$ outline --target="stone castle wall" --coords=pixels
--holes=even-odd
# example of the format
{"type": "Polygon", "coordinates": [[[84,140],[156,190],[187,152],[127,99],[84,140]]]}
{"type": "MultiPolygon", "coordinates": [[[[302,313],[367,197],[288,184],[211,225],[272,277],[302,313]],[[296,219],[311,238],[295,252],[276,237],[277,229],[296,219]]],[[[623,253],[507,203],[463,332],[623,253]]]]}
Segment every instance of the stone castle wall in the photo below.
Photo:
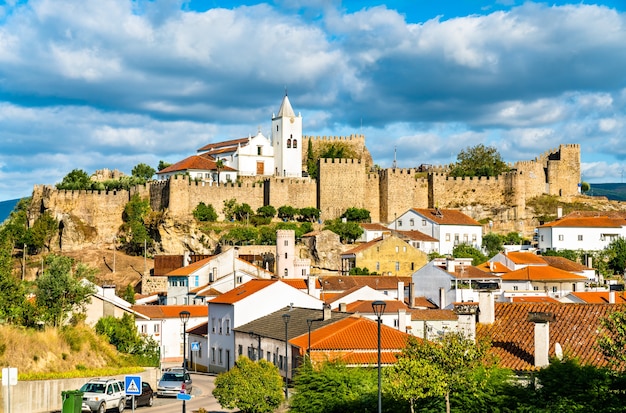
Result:
{"type": "Polygon", "coordinates": [[[361,160],[367,168],[373,166],[373,160],[370,153],[365,144],[365,136],[361,134],[354,134],[356,135],[342,136],[303,136],[302,157],[302,170],[306,172],[307,168],[308,145],[310,140],[314,153],[319,154],[325,147],[335,143],[340,143],[349,147],[354,153],[357,159],[361,160]]]}
{"type": "Polygon", "coordinates": [[[320,208],[322,220],[337,218],[349,207],[369,209],[373,222],[387,223],[410,208],[460,208],[477,219],[496,214],[503,220],[521,220],[525,218],[526,200],[544,193],[563,196],[577,195],[580,176],[580,145],[562,145],[557,149],[547,152],[533,160],[516,162],[511,171],[497,177],[459,178],[449,177],[445,172],[446,168],[431,168],[426,171],[411,169],[386,169],[372,172],[362,159],[319,159],[319,180],[307,178],[289,179],[251,177],[240,182],[217,185],[193,181],[181,176],[173,177],[167,181],[155,181],[128,191],[59,191],[53,187],[35,186],[31,211],[31,224],[43,211],[50,211],[66,231],[76,231],[83,235],[63,238],[63,249],[79,245],[86,240],[105,243],[112,239],[121,224],[124,207],[134,192],[149,200],[153,211],[166,211],[171,218],[178,220],[191,220],[194,208],[201,202],[213,205],[221,221],[224,200],[234,199],[239,203],[248,203],[254,211],[264,205],[320,208]]]}

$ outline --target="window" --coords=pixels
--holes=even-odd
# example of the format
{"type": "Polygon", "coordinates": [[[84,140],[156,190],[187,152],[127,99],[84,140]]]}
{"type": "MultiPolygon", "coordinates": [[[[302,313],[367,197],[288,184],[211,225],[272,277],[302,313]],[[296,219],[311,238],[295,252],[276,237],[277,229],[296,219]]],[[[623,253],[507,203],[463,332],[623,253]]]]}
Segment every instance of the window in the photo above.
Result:
{"type": "Polygon", "coordinates": [[[266,353],[266,358],[269,363],[271,360],[271,353],[272,352],[268,351],[266,353]]]}
{"type": "Polygon", "coordinates": [[[457,245],[459,244],[459,234],[454,234],[454,244],[457,245]]]}
{"type": "Polygon", "coordinates": [[[476,234],[472,234],[472,242],[475,243],[476,243],[477,239],[477,235],[476,234]]]}
{"type": "Polygon", "coordinates": [[[211,350],[211,358],[213,363],[215,363],[216,359],[216,354],[214,346],[211,350]]]}
{"type": "Polygon", "coordinates": [[[422,221],[422,226],[426,226],[426,221],[424,218],[422,221]]]}
{"type": "Polygon", "coordinates": [[[407,252],[407,247],[405,246],[403,246],[403,252],[407,253],[405,252],[407,252]]]}
{"type": "Polygon", "coordinates": [[[415,224],[414,225],[414,220],[412,217],[409,221],[409,224],[412,228],[415,224]]]}
{"type": "Polygon", "coordinates": [[[399,325],[399,321],[398,319],[394,319],[393,321],[393,325],[396,329],[399,325]]]}
{"type": "Polygon", "coordinates": [[[279,127],[277,124],[276,129],[277,133],[279,131],[279,127]]]}
{"type": "Polygon", "coordinates": [[[222,355],[223,351],[222,348],[219,348],[218,351],[218,364],[222,365],[223,363],[223,359],[222,355]]]}
{"type": "Polygon", "coordinates": [[[539,287],[537,286],[533,286],[533,290],[536,291],[540,290],[539,289],[539,287]]]}
{"type": "Polygon", "coordinates": [[[159,334],[160,332],[160,325],[158,324],[154,324],[153,327],[153,333],[155,334],[159,334]]]}
{"type": "Polygon", "coordinates": [[[402,221],[400,218],[398,221],[398,226],[401,227],[402,225],[402,221]]]}
{"type": "Polygon", "coordinates": [[[544,235],[541,235],[540,239],[543,243],[544,239],[544,235]]]}
{"type": "Polygon", "coordinates": [[[263,147],[259,146],[257,148],[257,155],[260,155],[258,156],[262,155],[262,148],[263,147]]]}
{"type": "Polygon", "coordinates": [[[288,270],[286,267],[284,270],[284,277],[288,277],[288,270]]]}
{"type": "Polygon", "coordinates": [[[289,246],[289,241],[288,240],[284,240],[284,246],[289,246]]]}
{"type": "Polygon", "coordinates": [[[288,257],[288,253],[286,251],[285,253],[285,259],[289,258],[288,257]]]}
{"type": "Polygon", "coordinates": [[[513,286],[513,290],[516,291],[518,291],[518,286],[513,286]]]}
{"type": "Polygon", "coordinates": [[[212,318],[211,329],[212,333],[215,333],[216,331],[216,321],[215,317],[212,318]]]}
{"type": "Polygon", "coordinates": [[[396,246],[395,249],[396,253],[400,252],[399,251],[399,246],[396,246]]]}
{"type": "Polygon", "coordinates": [[[242,283],[243,279],[242,276],[238,276],[236,277],[236,281],[238,284],[242,283]]]}
{"type": "Polygon", "coordinates": [[[380,271],[380,262],[376,262],[376,270],[377,272],[380,271]]]}
{"type": "Polygon", "coordinates": [[[293,148],[297,148],[297,141],[295,138],[293,141],[293,148]]]}
{"type": "Polygon", "coordinates": [[[451,234],[447,233],[445,235],[445,241],[448,242],[450,241],[450,235],[451,234]]]}
{"type": "Polygon", "coordinates": [[[557,287],[555,286],[552,287],[552,292],[555,293],[558,291],[557,287]]]}
{"type": "Polygon", "coordinates": [[[243,347],[240,343],[240,345],[238,345],[238,355],[240,355],[240,357],[243,353],[243,347]]]}
{"type": "Polygon", "coordinates": [[[147,334],[147,325],[145,324],[141,324],[140,329],[140,330],[142,334],[147,334]]]}
{"type": "Polygon", "coordinates": [[[226,335],[230,335],[231,331],[230,326],[230,320],[228,319],[225,320],[225,325],[226,335]]]}
{"type": "Polygon", "coordinates": [[[583,235],[578,235],[578,241],[583,241],[583,235]]]}
{"type": "Polygon", "coordinates": [[[558,236],[558,240],[561,241],[565,240],[564,239],[564,234],[563,236],[562,234],[558,236]]]}
{"type": "Polygon", "coordinates": [[[287,142],[287,148],[291,148],[291,139],[288,139],[287,142]]]}
{"type": "Polygon", "coordinates": [[[194,286],[197,287],[199,286],[199,277],[197,274],[194,278],[194,286]]]}
{"type": "Polygon", "coordinates": [[[395,264],[395,270],[398,271],[400,270],[400,262],[396,261],[395,264]]]}
{"type": "Polygon", "coordinates": [[[223,333],[222,320],[221,317],[218,321],[219,330],[219,334],[222,335],[223,333]]]}

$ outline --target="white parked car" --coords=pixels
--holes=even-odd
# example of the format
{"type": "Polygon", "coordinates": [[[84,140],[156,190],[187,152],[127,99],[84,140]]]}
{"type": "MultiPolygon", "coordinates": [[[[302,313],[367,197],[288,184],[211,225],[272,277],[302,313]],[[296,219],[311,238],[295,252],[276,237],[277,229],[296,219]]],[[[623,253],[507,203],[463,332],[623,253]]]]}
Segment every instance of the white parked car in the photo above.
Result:
{"type": "Polygon", "coordinates": [[[116,409],[117,412],[123,412],[126,405],[126,398],[123,382],[115,379],[101,379],[99,378],[90,380],[79,389],[83,394],[81,411],[86,411],[102,413],[109,409],[116,409]]]}

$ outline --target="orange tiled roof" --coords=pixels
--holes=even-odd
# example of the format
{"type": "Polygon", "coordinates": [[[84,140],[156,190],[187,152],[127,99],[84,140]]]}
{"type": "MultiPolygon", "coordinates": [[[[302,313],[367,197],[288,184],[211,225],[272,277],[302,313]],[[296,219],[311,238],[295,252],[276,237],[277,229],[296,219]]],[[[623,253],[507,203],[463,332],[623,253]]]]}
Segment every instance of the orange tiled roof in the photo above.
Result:
{"type": "Polygon", "coordinates": [[[549,356],[555,356],[555,344],[559,343],[565,355],[578,358],[583,365],[608,366],[610,362],[598,351],[596,343],[599,336],[600,320],[606,317],[614,311],[626,311],[626,305],[614,304],[560,304],[544,303],[540,304],[532,303],[495,303],[495,321],[492,325],[481,324],[477,325],[477,337],[490,339],[492,346],[491,351],[499,360],[500,365],[518,371],[527,371],[534,370],[534,323],[527,321],[529,312],[545,312],[554,314],[557,320],[549,324],[549,356]]]}
{"type": "Polygon", "coordinates": [[[591,270],[591,268],[563,257],[557,256],[544,256],[540,257],[549,265],[553,267],[561,269],[567,271],[575,272],[579,272],[591,270]]]}
{"type": "Polygon", "coordinates": [[[427,320],[436,321],[454,321],[458,320],[458,315],[452,310],[430,309],[423,310],[421,309],[415,309],[411,311],[411,316],[412,320],[422,320],[429,321],[427,320]]]}
{"type": "Polygon", "coordinates": [[[186,266],[181,267],[167,273],[166,276],[170,277],[171,276],[188,276],[192,274],[196,271],[209,263],[212,259],[212,257],[208,257],[196,262],[190,264],[186,266]]]}
{"type": "Polygon", "coordinates": [[[286,278],[288,279],[282,279],[283,282],[297,289],[301,290],[305,290],[308,288],[307,285],[307,280],[305,279],[290,279],[286,278]]]}
{"type": "MultiPolygon", "coordinates": [[[[352,313],[373,314],[372,303],[375,301],[371,300],[357,300],[357,301],[347,304],[346,311],[352,313]]],[[[386,300],[385,314],[396,313],[397,315],[398,310],[408,310],[406,304],[397,300],[386,300]]]]}
{"type": "MultiPolygon", "coordinates": [[[[575,292],[569,293],[578,298],[582,301],[586,303],[603,304],[609,303],[609,294],[608,290],[603,292],[575,292]]],[[[626,296],[624,292],[615,292],[615,303],[620,304],[626,304],[626,296]]]]}
{"type": "Polygon", "coordinates": [[[233,289],[211,300],[210,303],[225,304],[233,304],[275,283],[281,281],[275,280],[255,279],[257,280],[252,280],[233,289]]]}
{"type": "MultiPolygon", "coordinates": [[[[205,170],[216,171],[217,169],[215,161],[197,155],[193,155],[165,168],[156,174],[161,174],[174,172],[178,172],[190,170],[205,170]]],[[[224,166],[221,171],[234,171],[236,170],[228,166],[224,166]]]]}
{"type": "Polygon", "coordinates": [[[135,311],[152,319],[179,318],[180,311],[189,311],[191,317],[208,317],[208,306],[204,305],[134,305],[130,308],[135,311]]]}
{"type": "Polygon", "coordinates": [[[516,297],[512,297],[512,302],[517,303],[559,303],[559,301],[554,298],[546,296],[514,296],[516,297]]]}
{"type": "Polygon", "coordinates": [[[549,266],[528,266],[521,269],[502,274],[502,280],[511,281],[586,281],[587,277],[549,266]]]}
{"type": "Polygon", "coordinates": [[[424,217],[440,225],[459,225],[482,226],[479,222],[458,210],[450,209],[433,209],[413,208],[411,209],[424,217]]]}
{"type": "MultiPolygon", "coordinates": [[[[378,347],[377,336],[377,322],[364,317],[354,315],[311,331],[310,339],[312,356],[314,352],[325,352],[329,354],[333,353],[337,355],[344,354],[348,352],[375,352],[378,347]]],[[[408,334],[381,324],[381,353],[399,353],[406,345],[408,334]]],[[[309,334],[304,334],[289,340],[292,345],[300,348],[301,355],[305,353],[308,345],[309,334]]]]}
{"type": "Polygon", "coordinates": [[[378,243],[382,241],[383,241],[384,237],[378,237],[370,241],[360,244],[355,247],[348,250],[340,254],[343,256],[346,255],[353,255],[366,250],[374,246],[378,243]]]}
{"type": "Polygon", "coordinates": [[[373,231],[384,231],[388,232],[391,230],[379,223],[359,223],[359,224],[364,230],[373,231]]]}
{"type": "Polygon", "coordinates": [[[492,262],[487,261],[476,266],[475,267],[480,270],[483,271],[493,273],[503,273],[508,272],[511,270],[503,264],[499,262],[492,261],[492,262]]]}
{"type": "Polygon", "coordinates": [[[368,286],[377,290],[384,290],[397,289],[398,282],[403,282],[405,287],[410,285],[413,279],[409,276],[404,277],[371,275],[359,276],[320,276],[319,280],[324,291],[344,291],[354,287],[368,286]]]}
{"type": "Polygon", "coordinates": [[[460,265],[456,265],[455,270],[451,275],[458,279],[500,279],[500,277],[491,273],[483,271],[473,266],[460,265]]]}
{"type": "Polygon", "coordinates": [[[594,228],[620,228],[626,224],[626,221],[622,218],[610,218],[606,216],[588,217],[582,217],[568,216],[543,224],[538,228],[557,227],[594,228]]]}
{"type": "Polygon", "coordinates": [[[434,242],[438,242],[437,239],[426,234],[416,230],[404,231],[399,230],[395,230],[391,233],[395,234],[393,235],[398,234],[400,238],[406,238],[415,241],[434,242]]]}
{"type": "Polygon", "coordinates": [[[413,307],[422,307],[430,309],[434,309],[439,308],[427,298],[424,296],[417,296],[419,297],[415,297],[413,305],[413,307]]]}
{"type": "Polygon", "coordinates": [[[505,252],[505,256],[509,258],[512,262],[516,264],[520,264],[547,265],[546,261],[540,256],[534,253],[530,252],[511,251],[506,253],[505,252]]]}

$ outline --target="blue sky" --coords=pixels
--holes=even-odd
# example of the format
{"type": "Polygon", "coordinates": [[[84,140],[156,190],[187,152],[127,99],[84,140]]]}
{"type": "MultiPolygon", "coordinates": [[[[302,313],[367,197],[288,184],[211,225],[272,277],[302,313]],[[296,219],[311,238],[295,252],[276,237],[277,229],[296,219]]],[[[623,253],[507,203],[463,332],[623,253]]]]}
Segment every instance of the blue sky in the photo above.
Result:
{"type": "Polygon", "coordinates": [[[564,143],[580,143],[583,177],[586,182],[622,182],[626,164],[626,1],[537,2],[470,0],[355,1],[301,0],[260,3],[252,1],[103,0],[16,0],[0,3],[0,201],[30,195],[35,184],[56,184],[75,167],[91,173],[106,167],[128,173],[140,162],[156,167],[160,160],[173,163],[188,156],[205,144],[269,131],[272,114],[277,111],[286,88],[295,111],[302,113],[304,134],[341,136],[363,133],[376,165],[391,167],[396,147],[398,167],[453,163],[460,150],[479,144],[496,147],[506,162],[531,159],[564,143]]]}

